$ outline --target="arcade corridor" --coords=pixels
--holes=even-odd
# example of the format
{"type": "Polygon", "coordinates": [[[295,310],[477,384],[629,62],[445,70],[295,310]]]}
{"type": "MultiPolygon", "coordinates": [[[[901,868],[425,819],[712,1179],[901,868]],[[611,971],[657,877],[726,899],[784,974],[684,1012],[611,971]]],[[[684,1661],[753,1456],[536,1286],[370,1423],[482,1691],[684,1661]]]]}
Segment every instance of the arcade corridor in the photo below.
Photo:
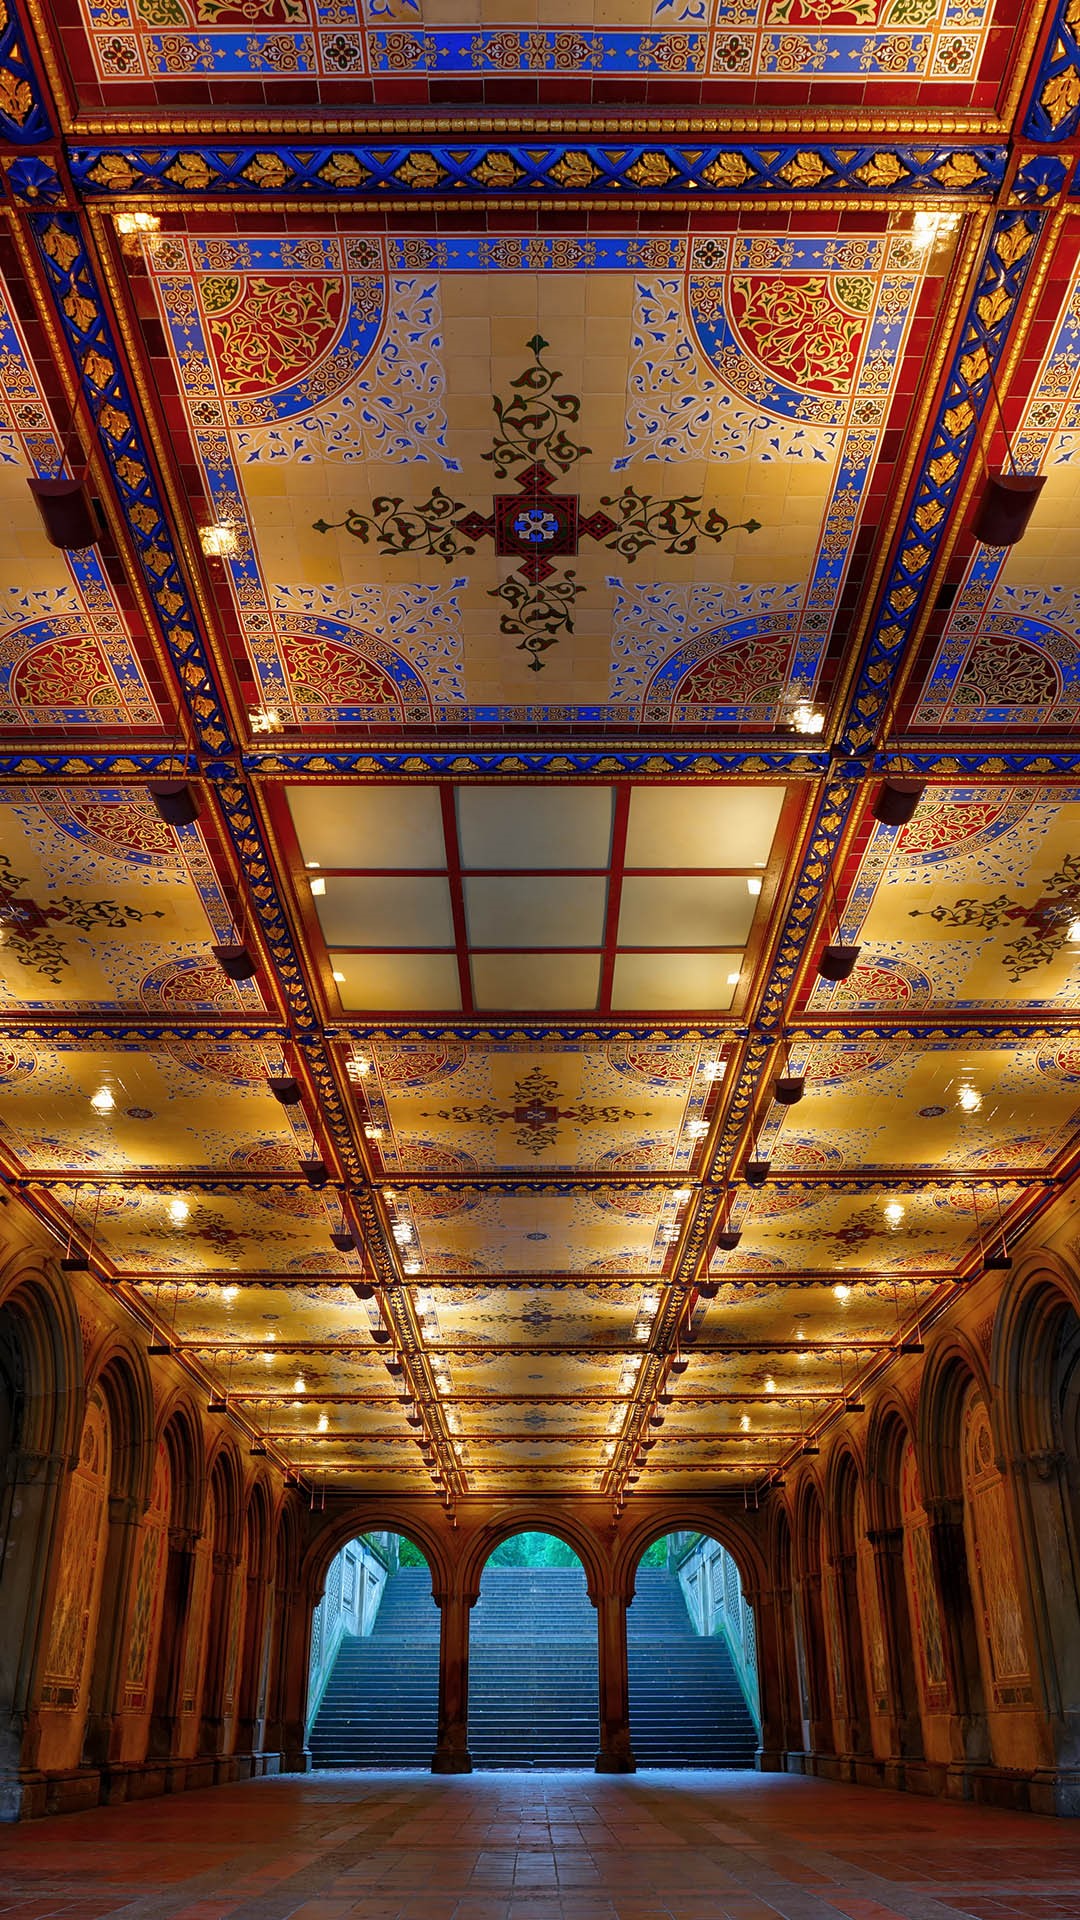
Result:
{"type": "Polygon", "coordinates": [[[1075,1920],[1080,1914],[1080,1830],[1072,1823],[811,1780],[746,1772],[722,1776],[689,1773],[627,1777],[488,1775],[437,1781],[419,1774],[286,1777],[72,1816],[63,1823],[63,1848],[50,1822],[0,1830],[0,1886],[5,1889],[4,1919],[122,1920],[841,1920],[1075,1920]]]}

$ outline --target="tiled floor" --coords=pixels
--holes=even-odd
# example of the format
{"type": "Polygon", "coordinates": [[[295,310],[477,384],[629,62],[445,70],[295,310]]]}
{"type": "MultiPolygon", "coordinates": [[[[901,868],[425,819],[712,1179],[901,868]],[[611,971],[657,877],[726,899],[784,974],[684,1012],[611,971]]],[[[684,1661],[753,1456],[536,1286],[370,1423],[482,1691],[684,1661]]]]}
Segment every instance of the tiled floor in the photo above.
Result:
{"type": "Polygon", "coordinates": [[[332,1774],[274,1779],[0,1829],[0,1920],[319,1920],[777,1920],[959,1920],[1080,1920],[1080,1825],[790,1777],[687,1772],[608,1778],[571,1774],[491,1774],[435,1780],[423,1774],[332,1774]]]}

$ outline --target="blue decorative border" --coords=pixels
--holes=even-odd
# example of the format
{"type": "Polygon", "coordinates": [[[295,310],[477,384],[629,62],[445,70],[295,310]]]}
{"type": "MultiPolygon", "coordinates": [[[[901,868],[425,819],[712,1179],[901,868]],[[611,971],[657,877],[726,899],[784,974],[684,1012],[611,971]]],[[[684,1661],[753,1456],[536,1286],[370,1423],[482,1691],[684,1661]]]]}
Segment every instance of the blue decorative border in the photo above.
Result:
{"type": "Polygon", "coordinates": [[[36,74],[28,52],[29,36],[12,0],[0,0],[0,71],[4,82],[0,98],[0,135],[14,143],[29,145],[41,143],[54,136],[50,112],[39,86],[36,74]]]}
{"type": "Polygon", "coordinates": [[[69,345],[123,511],[164,636],[204,750],[219,754],[233,746],[230,728],[186,581],[174,548],[164,504],[136,418],[119,351],[76,215],[65,212],[31,214],[30,223],[55,303],[56,316],[69,345]]]}
{"type": "Polygon", "coordinates": [[[989,199],[1003,184],[1008,150],[1000,145],[915,147],[870,145],[759,146],[739,143],[588,143],[415,145],[392,141],[378,147],[313,145],[309,147],[239,146],[72,147],[69,158],[76,189],[89,200],[164,193],[183,198],[309,194],[330,198],[370,193],[416,199],[476,193],[488,198],[537,193],[606,198],[617,193],[728,199],[750,195],[933,197],[989,199]]]}
{"type": "Polygon", "coordinates": [[[915,623],[979,429],[980,417],[990,395],[992,373],[1001,358],[1047,215],[1039,210],[1007,211],[998,214],[949,370],[943,399],[887,580],[881,608],[852,698],[839,749],[854,756],[870,747],[890,694],[892,678],[915,623]]]}
{"type": "Polygon", "coordinates": [[[1041,142],[1056,143],[1074,138],[1080,125],[1080,42],[1077,31],[1080,26],[1080,14],[1074,0],[1057,0],[1041,64],[1036,77],[1023,128],[1025,137],[1041,142]]]}

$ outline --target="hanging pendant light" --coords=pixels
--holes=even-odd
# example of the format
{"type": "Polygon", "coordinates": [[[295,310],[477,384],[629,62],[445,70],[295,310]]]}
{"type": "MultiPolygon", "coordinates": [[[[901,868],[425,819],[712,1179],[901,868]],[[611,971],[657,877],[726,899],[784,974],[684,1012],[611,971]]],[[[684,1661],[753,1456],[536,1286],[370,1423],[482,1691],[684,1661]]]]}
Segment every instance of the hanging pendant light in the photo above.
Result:
{"type": "Polygon", "coordinates": [[[971,529],[973,537],[980,543],[995,548],[1008,547],[1017,544],[1025,534],[1046,479],[1046,475],[1018,473],[997,469],[988,471],[971,529]]]}
{"type": "Polygon", "coordinates": [[[910,822],[926,789],[926,782],[894,775],[885,778],[872,810],[873,816],[880,823],[891,826],[903,826],[910,822]]]}

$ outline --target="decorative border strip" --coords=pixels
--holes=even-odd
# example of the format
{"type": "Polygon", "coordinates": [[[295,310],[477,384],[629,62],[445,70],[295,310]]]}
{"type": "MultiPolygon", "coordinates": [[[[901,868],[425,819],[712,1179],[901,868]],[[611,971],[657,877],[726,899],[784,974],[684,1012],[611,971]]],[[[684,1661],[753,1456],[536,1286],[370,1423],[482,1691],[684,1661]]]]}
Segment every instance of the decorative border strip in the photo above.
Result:
{"type": "Polygon", "coordinates": [[[28,36],[11,0],[0,0],[0,131],[4,138],[20,144],[33,144],[51,139],[53,131],[49,109],[40,91],[35,71],[27,53],[28,36]]]}
{"type": "Polygon", "coordinates": [[[1080,0],[1058,0],[1045,50],[1023,126],[1024,135],[1034,140],[1054,143],[1075,138],[1080,123],[1080,0]]]}
{"type": "Polygon", "coordinates": [[[915,623],[977,435],[982,412],[990,395],[993,371],[1000,362],[1047,214],[1027,209],[998,214],[947,377],[945,392],[891,568],[876,625],[851,700],[846,726],[839,743],[841,751],[855,755],[870,747],[890,693],[893,675],[915,623]]]}
{"type": "Polygon", "coordinates": [[[204,750],[219,754],[233,745],[226,714],[194,607],[173,542],[162,498],[135,414],[119,350],[76,214],[58,212],[32,214],[29,221],[54,299],[58,319],[69,346],[124,515],[163,634],[204,750]]]}
{"type": "Polygon", "coordinates": [[[381,148],[316,144],[309,148],[255,146],[74,147],[68,156],[76,189],[90,200],[168,193],[185,197],[311,193],[334,197],[373,192],[418,199],[465,190],[492,197],[557,193],[609,197],[614,193],[730,197],[751,194],[913,197],[990,198],[1003,183],[1008,151],[999,145],[918,147],[868,145],[759,146],[750,144],[587,144],[418,146],[392,142],[381,148]]]}

